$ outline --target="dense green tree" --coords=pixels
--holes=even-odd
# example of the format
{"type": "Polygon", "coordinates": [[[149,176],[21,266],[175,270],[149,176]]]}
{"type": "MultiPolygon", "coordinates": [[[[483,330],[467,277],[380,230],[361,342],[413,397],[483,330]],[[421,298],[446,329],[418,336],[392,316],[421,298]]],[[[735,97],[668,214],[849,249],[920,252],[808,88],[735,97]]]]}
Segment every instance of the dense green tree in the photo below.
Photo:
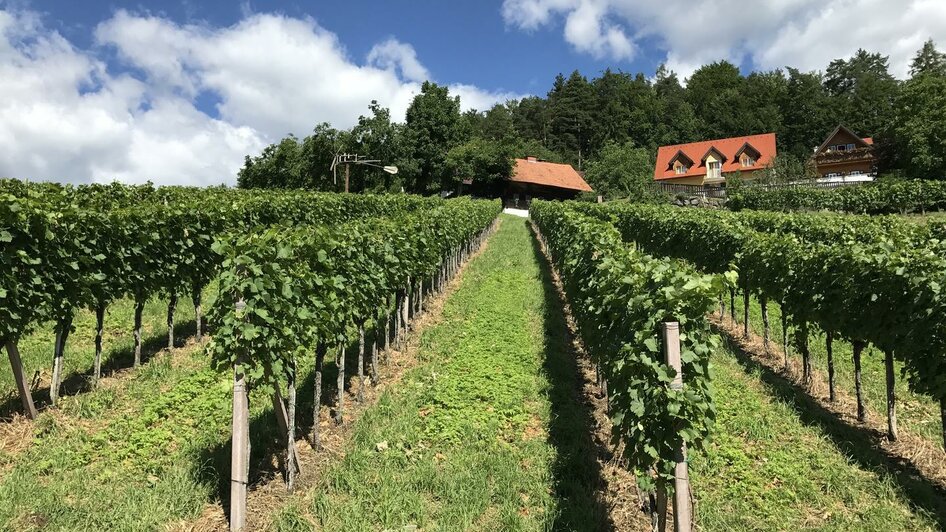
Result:
{"type": "Polygon", "coordinates": [[[917,53],[911,63],[910,73],[913,78],[923,75],[933,75],[946,76],[946,54],[938,51],[933,40],[929,38],[917,53]]]}
{"type": "Polygon", "coordinates": [[[828,94],[824,87],[821,74],[815,72],[805,73],[793,68],[788,68],[786,92],[781,105],[782,124],[777,133],[778,148],[781,153],[787,153],[798,159],[804,160],[812,156],[814,148],[821,144],[826,136],[836,127],[840,119],[833,107],[828,94]]]}
{"type": "Polygon", "coordinates": [[[500,141],[481,138],[474,138],[449,150],[446,156],[446,164],[454,185],[461,183],[465,179],[471,179],[478,185],[494,185],[510,176],[512,169],[512,159],[510,146],[500,141]]]}
{"type": "MultiPolygon", "coordinates": [[[[346,150],[367,158],[380,161],[380,165],[393,165],[401,158],[401,142],[402,126],[391,121],[390,110],[381,106],[373,100],[369,106],[370,116],[360,115],[358,122],[351,130],[346,150]]],[[[369,191],[378,192],[399,190],[401,174],[391,175],[371,166],[353,165],[351,169],[352,177],[350,191],[369,191]]]]}
{"type": "Polygon", "coordinates": [[[561,75],[557,76],[548,97],[550,117],[550,138],[548,147],[564,155],[581,170],[582,158],[588,156],[594,129],[594,91],[592,85],[576,70],[566,79],[561,75]]]}
{"type": "Polygon", "coordinates": [[[651,150],[638,147],[630,140],[622,144],[610,142],[602,148],[596,157],[588,161],[585,179],[597,193],[608,199],[628,198],[638,201],[654,198],[656,193],[653,185],[653,158],[651,150]]]}
{"type": "Polygon", "coordinates": [[[899,117],[897,121],[896,136],[900,143],[902,163],[913,177],[928,179],[946,179],[946,76],[926,73],[917,76],[906,83],[899,100],[899,117]]]}
{"type": "Polygon", "coordinates": [[[655,130],[652,134],[651,148],[655,150],[657,146],[677,144],[694,141],[699,138],[699,122],[693,109],[687,99],[686,89],[681,85],[676,74],[667,69],[664,65],[660,65],[657,70],[653,87],[656,95],[656,123],[655,130]]]}
{"type": "Polygon", "coordinates": [[[420,94],[416,96],[407,110],[404,130],[405,158],[401,165],[408,170],[405,174],[408,190],[417,193],[433,193],[450,186],[452,179],[446,165],[446,153],[462,140],[460,105],[459,97],[450,95],[447,87],[428,81],[423,83],[420,94]]]}
{"type": "Polygon", "coordinates": [[[742,97],[742,89],[745,80],[737,67],[728,61],[720,61],[699,67],[689,78],[686,89],[687,98],[699,121],[701,138],[711,139],[731,136],[736,124],[743,120],[742,113],[745,107],[742,97]]]}
{"type": "Polygon", "coordinates": [[[859,134],[867,136],[883,137],[892,125],[894,116],[894,104],[899,88],[899,82],[889,73],[887,57],[877,53],[871,53],[860,48],[850,59],[836,59],[830,63],[825,73],[824,85],[831,99],[831,104],[839,113],[840,122],[859,134]]]}
{"type": "Polygon", "coordinates": [[[291,135],[276,144],[271,144],[264,149],[261,155],[254,157],[246,156],[244,167],[239,171],[237,180],[239,188],[295,188],[304,186],[300,161],[301,146],[298,140],[291,135]]]}

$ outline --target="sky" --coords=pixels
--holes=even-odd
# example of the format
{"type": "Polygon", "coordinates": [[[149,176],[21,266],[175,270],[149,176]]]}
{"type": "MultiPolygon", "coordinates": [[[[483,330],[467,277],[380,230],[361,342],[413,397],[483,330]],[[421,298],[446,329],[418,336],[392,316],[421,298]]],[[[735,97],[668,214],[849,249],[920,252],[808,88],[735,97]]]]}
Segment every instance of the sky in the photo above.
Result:
{"type": "Polygon", "coordinates": [[[121,181],[196,185],[233,184],[245,157],[291,133],[303,138],[321,121],[346,129],[377,99],[399,121],[426,78],[448,86],[466,108],[485,109],[496,103],[532,94],[545,96],[556,74],[578,70],[591,78],[607,68],[650,75],[664,62],[684,79],[702,64],[725,59],[747,72],[788,66],[822,71],[832,59],[852,55],[859,47],[889,55],[892,74],[905,79],[910,58],[929,37],[946,49],[946,0],[383,0],[241,2],[181,0],[146,2],[51,0],[0,0],[0,176],[77,183],[121,181]]]}

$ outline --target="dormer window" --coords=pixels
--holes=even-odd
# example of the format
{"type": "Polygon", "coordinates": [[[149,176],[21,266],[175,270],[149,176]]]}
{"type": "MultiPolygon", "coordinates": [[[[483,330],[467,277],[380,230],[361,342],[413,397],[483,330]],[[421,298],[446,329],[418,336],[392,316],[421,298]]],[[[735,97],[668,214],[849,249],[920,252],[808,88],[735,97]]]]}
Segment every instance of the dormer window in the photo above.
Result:
{"type": "Polygon", "coordinates": [[[676,175],[682,175],[688,173],[693,162],[688,156],[679,150],[669,162],[669,165],[673,170],[676,175]]]}
{"type": "Polygon", "coordinates": [[[749,168],[755,166],[757,163],[761,154],[752,145],[747,142],[736,152],[736,158],[740,161],[740,165],[744,168],[749,168]]]}

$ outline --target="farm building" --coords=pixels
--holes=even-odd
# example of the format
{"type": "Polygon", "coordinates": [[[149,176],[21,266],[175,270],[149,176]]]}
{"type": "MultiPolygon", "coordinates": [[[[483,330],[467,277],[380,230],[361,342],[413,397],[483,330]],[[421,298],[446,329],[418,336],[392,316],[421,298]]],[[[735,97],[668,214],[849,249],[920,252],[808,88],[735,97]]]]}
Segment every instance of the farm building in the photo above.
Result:
{"type": "Polygon", "coordinates": [[[591,192],[592,189],[578,172],[570,165],[541,161],[534,157],[528,157],[524,159],[515,159],[514,168],[503,194],[503,202],[506,207],[527,208],[533,198],[547,199],[572,199],[576,197],[582,192],[591,192]]]}
{"type": "Polygon", "coordinates": [[[724,182],[726,174],[737,173],[747,177],[753,172],[765,168],[776,154],[776,133],[761,134],[704,141],[659,147],[654,174],[655,181],[668,184],[695,185],[720,184],[724,182]]]}
{"type": "Polygon", "coordinates": [[[848,128],[839,124],[835,129],[815,151],[813,162],[817,172],[822,181],[871,181],[876,173],[876,157],[874,151],[873,139],[869,137],[861,138],[848,128]]]}

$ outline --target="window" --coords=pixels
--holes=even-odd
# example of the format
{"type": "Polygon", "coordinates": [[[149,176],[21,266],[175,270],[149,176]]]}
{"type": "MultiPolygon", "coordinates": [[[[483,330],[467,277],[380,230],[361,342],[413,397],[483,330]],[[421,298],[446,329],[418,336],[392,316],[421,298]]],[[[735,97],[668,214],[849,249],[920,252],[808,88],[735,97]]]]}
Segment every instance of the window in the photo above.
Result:
{"type": "Polygon", "coordinates": [[[742,166],[745,167],[750,167],[756,164],[755,160],[752,156],[748,155],[743,155],[742,160],[742,166]]]}
{"type": "Polygon", "coordinates": [[[721,163],[718,161],[712,161],[708,163],[708,178],[717,178],[721,177],[721,163]]]}
{"type": "Polygon", "coordinates": [[[847,150],[850,151],[855,149],[855,147],[853,143],[849,143],[848,145],[847,143],[847,150]]]}
{"type": "Polygon", "coordinates": [[[838,145],[834,147],[835,151],[846,151],[847,149],[847,145],[841,144],[838,145]]]}
{"type": "Polygon", "coordinates": [[[675,170],[676,174],[683,174],[687,173],[688,169],[687,165],[682,164],[678,164],[675,166],[675,170]]]}

